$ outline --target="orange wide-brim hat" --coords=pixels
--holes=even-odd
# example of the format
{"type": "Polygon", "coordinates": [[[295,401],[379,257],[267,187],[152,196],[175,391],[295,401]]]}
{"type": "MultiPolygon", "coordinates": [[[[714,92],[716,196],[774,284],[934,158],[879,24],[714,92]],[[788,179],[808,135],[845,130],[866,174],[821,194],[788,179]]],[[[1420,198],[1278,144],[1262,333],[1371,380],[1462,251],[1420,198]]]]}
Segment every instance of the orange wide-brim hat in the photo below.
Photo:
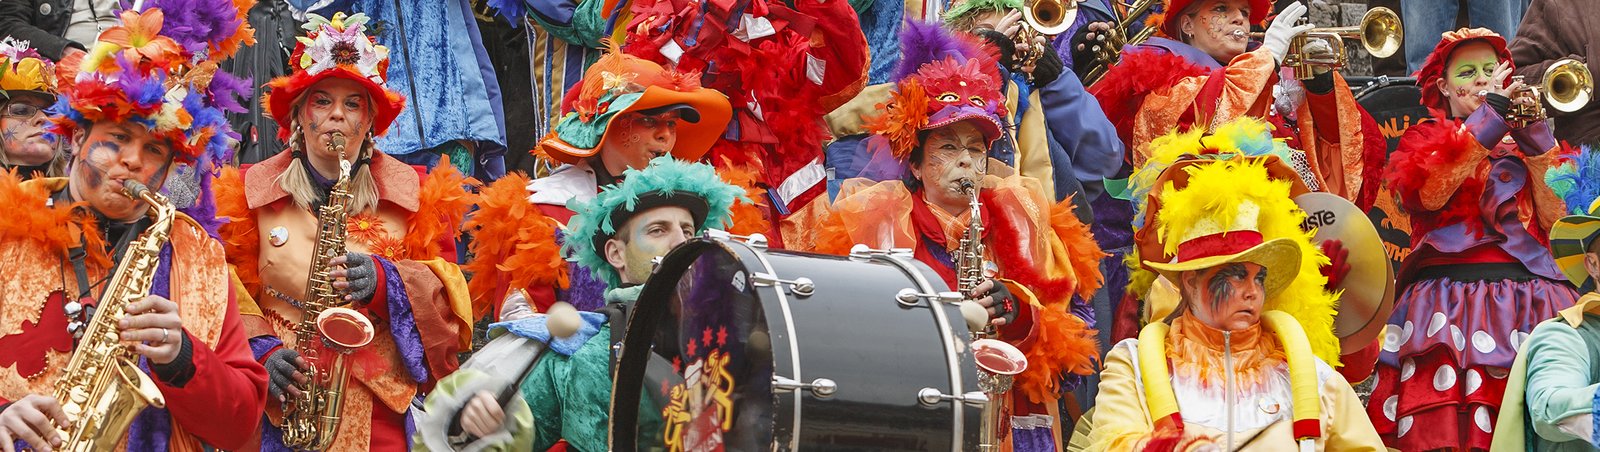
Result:
{"type": "MultiPolygon", "coordinates": [[[[613,108],[583,125],[601,130],[599,140],[590,145],[575,137],[563,137],[562,133],[552,133],[539,143],[540,148],[553,159],[559,162],[572,164],[598,153],[603,147],[610,134],[609,123],[622,113],[647,111],[677,106],[692,109],[699,119],[695,121],[681,121],[677,127],[677,140],[670,154],[681,160],[694,161],[705,155],[726,129],[732,114],[731,106],[725,95],[715,90],[707,88],[699,88],[687,91],[678,91],[660,86],[649,86],[631,103],[625,105],[613,104],[613,108]]],[[[576,116],[570,115],[563,121],[582,121],[576,116]]]]}

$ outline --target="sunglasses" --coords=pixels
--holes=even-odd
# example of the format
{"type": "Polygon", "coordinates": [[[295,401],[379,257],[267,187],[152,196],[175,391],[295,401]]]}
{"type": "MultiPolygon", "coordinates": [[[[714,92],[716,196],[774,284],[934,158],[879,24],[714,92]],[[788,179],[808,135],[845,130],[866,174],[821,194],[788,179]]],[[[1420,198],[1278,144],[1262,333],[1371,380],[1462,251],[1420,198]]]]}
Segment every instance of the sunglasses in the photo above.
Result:
{"type": "Polygon", "coordinates": [[[42,112],[44,108],[30,104],[17,102],[19,103],[12,103],[7,105],[2,113],[6,116],[11,117],[26,118],[30,118],[42,112]]]}

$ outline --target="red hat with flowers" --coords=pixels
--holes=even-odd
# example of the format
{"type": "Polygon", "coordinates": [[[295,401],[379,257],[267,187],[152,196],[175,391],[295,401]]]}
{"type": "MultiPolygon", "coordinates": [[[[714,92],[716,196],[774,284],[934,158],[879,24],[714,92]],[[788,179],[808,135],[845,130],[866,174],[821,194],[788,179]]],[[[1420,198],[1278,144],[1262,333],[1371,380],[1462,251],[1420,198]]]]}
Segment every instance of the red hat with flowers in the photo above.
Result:
{"type": "Polygon", "coordinates": [[[1454,51],[1462,45],[1474,42],[1482,42],[1490,45],[1494,50],[1501,61],[1512,61],[1505,38],[1487,28],[1462,28],[1457,30],[1444,32],[1440,41],[1428,56],[1420,70],[1414,75],[1418,82],[1418,86],[1422,87],[1421,103],[1437,116],[1442,116],[1446,107],[1445,100],[1437,89],[1433,88],[1444,75],[1445,67],[1454,51]]]}
{"type": "Polygon", "coordinates": [[[294,103],[303,95],[306,89],[329,77],[338,77],[356,82],[368,91],[375,110],[374,135],[383,135],[403,109],[405,97],[384,87],[389,65],[389,50],[366,34],[367,16],[361,13],[347,15],[339,11],[330,19],[314,14],[308,14],[308,21],[302,28],[309,32],[306,36],[297,37],[297,44],[290,57],[291,73],[274,79],[266,85],[269,89],[262,102],[267,105],[269,115],[279,123],[279,138],[285,140],[289,138],[294,103]]]}

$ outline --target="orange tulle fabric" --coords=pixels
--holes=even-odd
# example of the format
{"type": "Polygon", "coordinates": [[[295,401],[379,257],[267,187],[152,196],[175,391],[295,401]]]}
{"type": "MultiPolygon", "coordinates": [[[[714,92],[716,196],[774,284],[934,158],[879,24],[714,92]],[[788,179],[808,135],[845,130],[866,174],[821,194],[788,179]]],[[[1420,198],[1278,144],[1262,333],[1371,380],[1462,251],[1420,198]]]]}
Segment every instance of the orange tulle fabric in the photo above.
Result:
{"type": "Polygon", "coordinates": [[[213,192],[217,208],[217,216],[227,221],[219,228],[219,234],[227,249],[226,259],[249,294],[259,294],[262,286],[258,263],[260,247],[260,234],[255,216],[251,214],[244,191],[243,173],[236,167],[229,166],[224,168],[222,174],[213,182],[213,192]]]}
{"type": "Polygon", "coordinates": [[[75,208],[88,206],[82,202],[43,208],[52,192],[65,189],[66,178],[36,179],[24,182],[15,170],[0,172],[0,205],[13,207],[5,221],[0,221],[0,242],[7,242],[27,240],[37,242],[49,249],[65,251],[79,244],[80,238],[88,241],[84,247],[88,252],[87,264],[101,268],[110,268],[112,263],[104,251],[107,246],[92,215],[77,215],[73,213],[75,208]]]}
{"type": "Polygon", "coordinates": [[[730,158],[723,155],[717,168],[718,175],[727,183],[741,187],[745,190],[745,194],[753,203],[740,202],[733,204],[731,218],[734,223],[726,227],[731,234],[746,235],[756,233],[767,233],[772,225],[765,215],[769,208],[765,189],[759,186],[762,179],[751,166],[735,165],[730,158]]]}
{"type": "Polygon", "coordinates": [[[529,194],[526,187],[530,179],[518,172],[506,176],[484,188],[480,194],[479,208],[463,226],[474,238],[470,247],[474,258],[461,267],[472,276],[467,286],[472,296],[475,317],[480,317],[500,303],[507,289],[540,286],[569,287],[569,268],[555,240],[559,223],[541,212],[538,207],[528,201],[529,194]]]}

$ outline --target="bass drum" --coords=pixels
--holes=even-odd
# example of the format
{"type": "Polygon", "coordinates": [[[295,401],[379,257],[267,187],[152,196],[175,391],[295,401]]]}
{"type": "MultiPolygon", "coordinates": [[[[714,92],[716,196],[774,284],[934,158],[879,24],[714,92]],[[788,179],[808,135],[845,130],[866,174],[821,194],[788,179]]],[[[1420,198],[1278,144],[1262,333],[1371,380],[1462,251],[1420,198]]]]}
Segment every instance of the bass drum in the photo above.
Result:
{"type": "MultiPolygon", "coordinates": [[[[1374,117],[1387,141],[1387,151],[1386,158],[1396,150],[1400,139],[1406,129],[1431,117],[1428,111],[1421,103],[1421,91],[1414,78],[1399,78],[1379,77],[1372,80],[1356,94],[1356,101],[1374,117]]],[[[1399,209],[1394,201],[1395,197],[1386,187],[1381,187],[1375,204],[1367,213],[1381,240],[1385,256],[1389,260],[1392,271],[1398,272],[1400,265],[1409,253],[1411,228],[1408,215],[1399,209]]]]}
{"type": "Polygon", "coordinates": [[[643,289],[629,321],[616,367],[611,408],[612,450],[671,451],[740,451],[795,450],[887,451],[971,450],[976,445],[982,401],[972,354],[967,348],[968,331],[957,306],[940,300],[946,287],[932,270],[906,255],[864,251],[851,257],[815,255],[766,249],[760,236],[735,240],[721,234],[689,240],[664,256],[643,289]]]}

